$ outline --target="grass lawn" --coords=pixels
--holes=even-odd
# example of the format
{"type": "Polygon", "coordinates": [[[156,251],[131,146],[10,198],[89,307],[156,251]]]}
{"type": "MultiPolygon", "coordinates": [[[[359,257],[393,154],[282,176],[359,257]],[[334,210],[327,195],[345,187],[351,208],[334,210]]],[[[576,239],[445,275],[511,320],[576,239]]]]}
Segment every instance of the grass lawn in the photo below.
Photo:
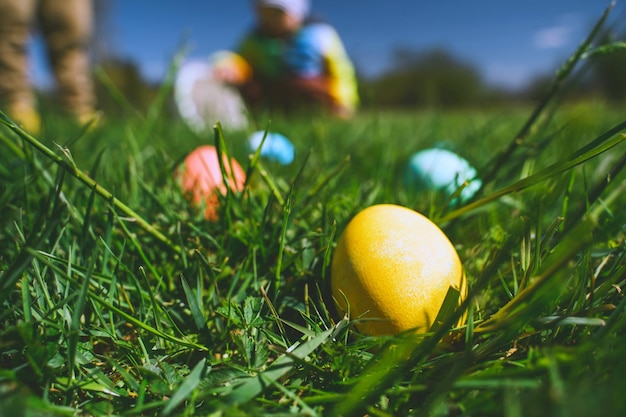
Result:
{"type": "Polygon", "coordinates": [[[157,101],[148,113],[106,120],[100,127],[85,132],[62,119],[44,115],[47,130],[35,139],[2,118],[0,137],[0,415],[193,415],[548,416],[622,415],[626,409],[624,344],[626,340],[626,249],[625,108],[594,101],[577,103],[555,92],[544,105],[456,111],[384,112],[365,111],[349,122],[318,117],[256,118],[256,128],[283,132],[297,147],[296,161],[286,167],[254,156],[244,145],[248,132],[192,132],[157,101]],[[470,296],[456,316],[467,312],[467,324],[453,329],[450,320],[431,333],[372,337],[359,333],[352,322],[338,315],[330,294],[329,274],[334,245],[349,220],[360,210],[378,202],[407,206],[428,216],[443,229],[457,249],[469,281],[470,296]],[[218,221],[210,222],[188,205],[174,177],[175,169],[190,150],[207,143],[236,158],[249,173],[245,191],[222,197],[218,221]],[[467,158],[478,170],[485,186],[471,202],[452,208],[440,194],[415,192],[401,181],[406,161],[414,151],[441,144],[467,158]]]}

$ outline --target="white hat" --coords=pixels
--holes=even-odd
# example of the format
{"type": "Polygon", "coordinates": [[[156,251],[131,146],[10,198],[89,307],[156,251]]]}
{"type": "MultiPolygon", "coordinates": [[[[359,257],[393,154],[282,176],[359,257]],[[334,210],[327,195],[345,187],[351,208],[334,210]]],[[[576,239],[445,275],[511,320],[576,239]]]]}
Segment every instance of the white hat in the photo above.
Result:
{"type": "Polygon", "coordinates": [[[309,11],[309,0],[254,0],[257,6],[273,7],[282,10],[286,13],[297,19],[302,20],[308,15],[309,11]]]}

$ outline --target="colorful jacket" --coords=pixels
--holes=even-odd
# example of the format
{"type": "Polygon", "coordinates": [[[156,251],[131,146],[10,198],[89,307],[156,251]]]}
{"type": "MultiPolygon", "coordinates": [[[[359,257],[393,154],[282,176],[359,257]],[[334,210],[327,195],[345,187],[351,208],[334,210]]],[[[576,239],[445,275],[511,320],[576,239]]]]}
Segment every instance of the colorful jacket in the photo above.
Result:
{"type": "Polygon", "coordinates": [[[320,22],[311,22],[303,25],[297,32],[287,39],[283,39],[266,36],[257,31],[251,32],[243,41],[237,51],[251,66],[255,77],[271,80],[279,80],[284,77],[302,77],[306,78],[325,77],[328,81],[328,94],[335,99],[338,104],[349,109],[355,109],[359,101],[354,67],[347,54],[339,36],[333,27],[326,23],[320,22]]]}

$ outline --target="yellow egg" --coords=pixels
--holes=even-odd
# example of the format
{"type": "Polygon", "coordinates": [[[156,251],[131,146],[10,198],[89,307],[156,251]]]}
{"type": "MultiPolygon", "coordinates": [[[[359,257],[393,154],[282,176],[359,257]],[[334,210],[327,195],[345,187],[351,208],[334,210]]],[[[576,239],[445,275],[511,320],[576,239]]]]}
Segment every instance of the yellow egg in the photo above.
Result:
{"type": "MultiPolygon", "coordinates": [[[[439,227],[420,213],[404,207],[388,204],[379,204],[364,209],[351,220],[340,237],[333,255],[331,267],[331,287],[333,296],[340,312],[349,312],[352,319],[365,319],[357,321],[357,328],[367,335],[388,335],[412,329],[418,333],[428,332],[435,322],[446,317],[437,317],[447,296],[451,299],[455,308],[467,297],[467,283],[460,259],[453,245],[439,227]]],[[[462,324],[466,317],[462,317],[458,324],[462,324]]]]}

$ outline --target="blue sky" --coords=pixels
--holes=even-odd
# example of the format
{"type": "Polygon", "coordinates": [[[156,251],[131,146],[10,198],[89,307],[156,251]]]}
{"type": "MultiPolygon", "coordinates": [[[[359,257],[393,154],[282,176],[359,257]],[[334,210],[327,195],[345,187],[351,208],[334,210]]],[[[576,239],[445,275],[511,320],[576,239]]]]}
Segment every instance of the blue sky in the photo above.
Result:
{"type": "MultiPolygon", "coordinates": [[[[343,40],[347,50],[361,73],[374,77],[390,67],[393,48],[406,47],[421,50],[434,47],[445,47],[455,55],[475,65],[490,83],[518,88],[538,74],[553,71],[574,51],[609,4],[611,0],[459,0],[437,1],[415,0],[312,0],[312,11],[335,26],[343,40]]],[[[163,77],[173,56],[185,42],[189,47],[188,58],[205,58],[213,51],[232,48],[253,22],[251,0],[233,0],[229,1],[201,0],[156,1],[152,0],[104,0],[108,7],[106,26],[101,28],[106,35],[100,42],[109,50],[138,63],[144,76],[150,80],[158,80],[163,77]]],[[[49,83],[40,43],[36,42],[33,63],[34,78],[39,85],[49,83]]],[[[624,21],[626,0],[617,0],[609,22],[624,21]]]]}

